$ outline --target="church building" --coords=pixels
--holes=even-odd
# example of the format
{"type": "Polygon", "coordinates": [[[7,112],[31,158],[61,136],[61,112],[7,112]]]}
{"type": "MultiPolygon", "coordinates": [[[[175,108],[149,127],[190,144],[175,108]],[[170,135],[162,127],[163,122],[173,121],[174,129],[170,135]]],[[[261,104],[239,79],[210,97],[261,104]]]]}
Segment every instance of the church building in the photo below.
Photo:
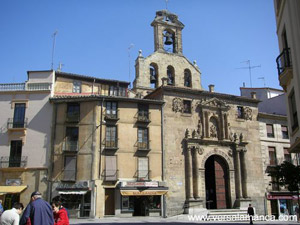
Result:
{"type": "Polygon", "coordinates": [[[179,21],[178,16],[166,10],[156,11],[156,16],[151,25],[154,29],[154,53],[144,58],[141,51],[136,61],[136,77],[134,81],[133,90],[146,99],[159,100],[164,101],[162,119],[162,146],[163,176],[169,190],[165,197],[166,217],[183,213],[196,213],[206,212],[210,209],[246,209],[250,202],[256,209],[256,213],[264,214],[264,198],[265,190],[261,154],[259,131],[259,124],[257,120],[259,100],[255,99],[255,94],[250,98],[218,93],[214,92],[214,85],[209,85],[209,91],[205,91],[202,87],[200,70],[195,62],[190,62],[183,54],[183,45],[182,32],[184,25],[179,21]]]}

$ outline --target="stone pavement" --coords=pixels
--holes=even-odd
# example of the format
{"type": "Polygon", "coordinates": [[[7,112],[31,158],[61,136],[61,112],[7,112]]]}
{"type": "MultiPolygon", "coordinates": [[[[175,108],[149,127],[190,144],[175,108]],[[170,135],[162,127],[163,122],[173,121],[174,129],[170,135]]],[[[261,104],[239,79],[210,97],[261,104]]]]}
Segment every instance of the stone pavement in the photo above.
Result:
{"type": "MultiPolygon", "coordinates": [[[[77,224],[112,224],[116,223],[123,224],[138,224],[151,223],[151,224],[155,223],[160,224],[164,223],[171,224],[212,224],[245,224],[249,224],[249,221],[242,222],[240,221],[230,222],[226,221],[220,222],[222,221],[191,221],[188,216],[189,215],[179,215],[177,216],[165,218],[157,217],[132,217],[128,218],[120,217],[109,217],[94,219],[89,218],[85,219],[70,219],[70,224],[74,225],[77,224]]],[[[271,224],[275,225],[284,224],[299,224],[299,223],[291,221],[288,222],[275,220],[276,221],[255,221],[254,224],[271,224]]]]}

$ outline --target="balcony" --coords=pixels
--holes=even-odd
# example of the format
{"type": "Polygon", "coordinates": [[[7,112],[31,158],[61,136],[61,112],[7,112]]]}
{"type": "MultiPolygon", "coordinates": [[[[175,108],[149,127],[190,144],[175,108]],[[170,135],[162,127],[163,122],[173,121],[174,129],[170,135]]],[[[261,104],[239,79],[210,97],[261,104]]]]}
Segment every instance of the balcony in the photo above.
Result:
{"type": "Polygon", "coordinates": [[[25,129],[27,128],[27,124],[28,118],[25,118],[24,121],[17,121],[12,118],[9,118],[7,124],[7,128],[8,130],[15,129],[25,129]]]}
{"type": "Polygon", "coordinates": [[[65,141],[63,144],[62,151],[63,149],[63,152],[77,153],[79,148],[78,141],[65,141]]]}
{"type": "Polygon", "coordinates": [[[104,170],[104,175],[103,175],[104,177],[104,181],[117,181],[118,179],[118,170],[104,170]]]}
{"type": "Polygon", "coordinates": [[[71,113],[67,113],[66,118],[66,122],[71,123],[78,123],[80,120],[80,114],[77,112],[73,112],[71,113]]]}
{"type": "Polygon", "coordinates": [[[0,92],[3,91],[39,91],[51,90],[52,84],[50,83],[9,83],[5,84],[0,84],[0,92]]]}
{"type": "Polygon", "coordinates": [[[117,150],[118,148],[118,141],[116,140],[105,140],[105,149],[108,150],[117,150]]]}
{"type": "Polygon", "coordinates": [[[150,176],[151,172],[150,170],[137,170],[136,174],[138,175],[136,176],[138,181],[145,181],[150,180],[150,176]]]}
{"type": "Polygon", "coordinates": [[[118,110],[116,113],[105,113],[104,119],[107,121],[110,121],[115,122],[119,120],[118,114],[118,110]]]}
{"type": "Polygon", "coordinates": [[[146,142],[137,142],[137,150],[142,151],[149,151],[150,149],[150,143],[145,141],[146,142]]]}
{"type": "Polygon", "coordinates": [[[149,123],[151,122],[150,117],[150,111],[148,114],[148,112],[146,113],[138,113],[136,117],[137,118],[137,122],[144,123],[149,123]]]}
{"type": "Polygon", "coordinates": [[[286,92],[286,90],[287,86],[292,78],[293,78],[292,67],[292,60],[289,47],[287,48],[282,51],[282,52],[276,59],[277,66],[280,84],[286,92]]]}
{"type": "Polygon", "coordinates": [[[28,156],[16,157],[15,157],[4,156],[0,158],[0,168],[4,168],[19,167],[23,168],[27,166],[28,156]]]}

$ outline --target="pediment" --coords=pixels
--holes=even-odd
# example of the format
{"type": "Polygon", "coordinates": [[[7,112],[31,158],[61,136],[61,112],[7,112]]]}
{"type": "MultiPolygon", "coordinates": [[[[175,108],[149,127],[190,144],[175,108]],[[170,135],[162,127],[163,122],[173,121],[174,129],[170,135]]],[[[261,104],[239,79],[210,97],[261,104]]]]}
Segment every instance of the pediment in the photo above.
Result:
{"type": "Polygon", "coordinates": [[[203,99],[198,102],[198,106],[206,108],[216,108],[225,110],[229,110],[230,108],[230,106],[226,104],[227,103],[219,99],[214,97],[215,98],[212,98],[208,100],[203,99]]]}

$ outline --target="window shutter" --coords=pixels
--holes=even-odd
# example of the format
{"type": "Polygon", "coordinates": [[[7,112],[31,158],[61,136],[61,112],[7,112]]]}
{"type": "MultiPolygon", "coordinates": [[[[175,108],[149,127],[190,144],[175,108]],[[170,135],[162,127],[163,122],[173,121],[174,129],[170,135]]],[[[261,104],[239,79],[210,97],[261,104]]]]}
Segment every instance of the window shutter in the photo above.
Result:
{"type": "Polygon", "coordinates": [[[65,159],[64,177],[65,180],[76,180],[76,156],[67,156],[65,159]]]}
{"type": "Polygon", "coordinates": [[[138,166],[139,174],[138,174],[140,179],[143,179],[148,180],[148,158],[144,157],[140,157],[139,159],[138,157],[138,166]]]}
{"type": "Polygon", "coordinates": [[[116,180],[117,178],[117,157],[115,156],[106,156],[105,159],[105,168],[106,172],[105,175],[105,179],[109,181],[110,180],[116,180]]]}

